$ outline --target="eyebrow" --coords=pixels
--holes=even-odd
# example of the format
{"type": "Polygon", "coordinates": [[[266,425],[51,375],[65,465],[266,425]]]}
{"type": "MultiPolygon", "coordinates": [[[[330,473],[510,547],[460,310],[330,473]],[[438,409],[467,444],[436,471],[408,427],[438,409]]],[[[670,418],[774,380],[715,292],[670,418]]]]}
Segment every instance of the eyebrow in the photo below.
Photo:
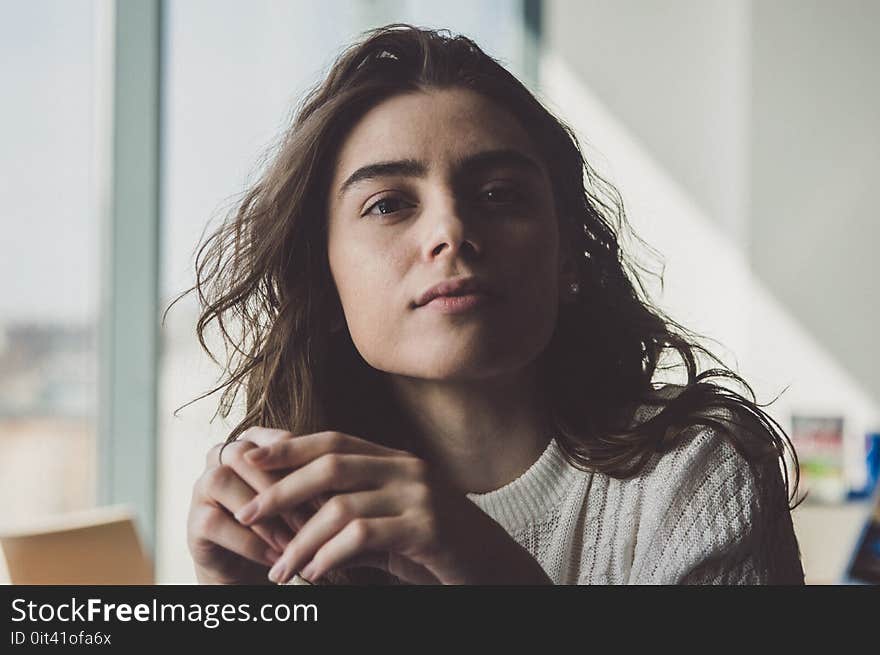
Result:
{"type": "MultiPolygon", "coordinates": [[[[532,158],[516,149],[496,149],[484,151],[467,156],[455,165],[456,177],[464,178],[484,169],[498,167],[510,167],[533,173],[541,173],[541,166],[532,158]]],[[[341,185],[338,192],[340,199],[352,187],[362,182],[378,178],[393,176],[416,177],[425,177],[429,169],[428,165],[421,161],[412,159],[377,162],[366,165],[353,172],[341,185]]]]}

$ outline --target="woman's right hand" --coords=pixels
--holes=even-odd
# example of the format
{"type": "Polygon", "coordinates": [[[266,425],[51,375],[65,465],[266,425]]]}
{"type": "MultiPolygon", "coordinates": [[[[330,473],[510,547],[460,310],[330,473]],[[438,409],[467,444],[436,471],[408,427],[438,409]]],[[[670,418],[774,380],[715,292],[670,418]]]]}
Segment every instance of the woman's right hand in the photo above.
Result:
{"type": "Polygon", "coordinates": [[[290,515],[265,521],[249,527],[240,524],[232,514],[251,500],[258,492],[274,483],[282,475],[262,471],[247,463],[243,458],[244,453],[258,445],[246,440],[231,442],[222,450],[223,464],[219,458],[222,443],[216,445],[208,451],[205,469],[194,485],[187,522],[188,546],[195,565],[197,580],[202,584],[269,584],[268,571],[303,522],[300,517],[290,515]]]}

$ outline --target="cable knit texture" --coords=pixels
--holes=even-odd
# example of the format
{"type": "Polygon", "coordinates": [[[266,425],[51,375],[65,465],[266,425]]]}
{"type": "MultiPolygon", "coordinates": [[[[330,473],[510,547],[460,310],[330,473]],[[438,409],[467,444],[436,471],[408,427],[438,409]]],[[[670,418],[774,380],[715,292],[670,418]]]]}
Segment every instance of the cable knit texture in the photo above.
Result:
{"type": "Polygon", "coordinates": [[[538,561],[555,584],[803,584],[803,571],[790,515],[786,509],[784,495],[759,493],[759,488],[782,488],[781,471],[767,471],[779,484],[758,485],[753,470],[729,442],[711,428],[699,427],[675,449],[655,456],[638,476],[623,480],[579,469],[569,463],[555,437],[529,469],[504,487],[482,494],[470,493],[466,496],[497,522],[538,561]]]}

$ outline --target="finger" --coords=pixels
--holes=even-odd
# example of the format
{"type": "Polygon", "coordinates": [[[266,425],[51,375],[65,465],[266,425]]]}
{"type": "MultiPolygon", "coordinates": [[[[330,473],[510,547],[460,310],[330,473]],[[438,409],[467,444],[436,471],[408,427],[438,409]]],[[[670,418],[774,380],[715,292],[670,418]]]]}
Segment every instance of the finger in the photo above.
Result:
{"type": "Polygon", "coordinates": [[[251,502],[236,513],[237,520],[246,525],[276,514],[285,509],[298,506],[321,493],[371,489],[377,488],[400,473],[398,464],[393,458],[362,455],[341,455],[333,453],[323,456],[290,473],[267,490],[259,493],[251,502]]]}
{"type": "Polygon", "coordinates": [[[249,452],[259,447],[250,441],[239,441],[229,445],[224,454],[224,463],[235,471],[241,479],[258,492],[263,490],[275,484],[283,475],[258,469],[252,466],[245,456],[249,452]]]}
{"type": "Polygon", "coordinates": [[[337,432],[321,432],[285,439],[276,440],[261,447],[248,452],[245,458],[253,464],[267,470],[282,468],[297,468],[328,453],[374,455],[379,456],[401,455],[403,451],[394,450],[357,437],[337,432]]]}
{"type": "MultiPolygon", "coordinates": [[[[290,440],[294,438],[293,433],[285,430],[265,428],[255,426],[246,430],[239,438],[237,443],[249,443],[254,444],[256,448],[244,448],[243,452],[250,464],[254,464],[248,454],[258,449],[271,446],[285,440],[290,440]]],[[[282,514],[285,521],[296,533],[314,514],[321,505],[333,495],[326,494],[320,496],[312,502],[301,508],[293,508],[282,514]]],[[[219,450],[223,444],[219,444],[212,448],[214,460],[209,452],[209,461],[216,461],[219,450]]],[[[256,491],[262,491],[263,487],[259,478],[255,478],[251,480],[256,491]]],[[[273,483],[284,475],[276,472],[267,474],[273,483]]]]}
{"type": "MultiPolygon", "coordinates": [[[[349,522],[346,526],[320,548],[311,561],[302,569],[300,576],[310,581],[317,580],[330,570],[352,566],[359,562],[365,555],[372,558],[376,552],[391,553],[400,548],[405,540],[405,533],[409,524],[402,516],[391,517],[359,518],[349,522]]],[[[381,569],[390,572],[387,556],[381,569]]],[[[275,569],[274,565],[269,576],[275,569]]],[[[422,580],[428,577],[424,574],[422,580]]]]}
{"type": "Polygon", "coordinates": [[[335,571],[345,570],[354,567],[363,567],[379,569],[407,584],[418,585],[443,585],[442,581],[427,568],[403,556],[393,553],[370,552],[369,551],[354,556],[346,560],[340,565],[331,567],[326,571],[316,575],[313,568],[307,567],[299,573],[300,577],[314,584],[323,577],[325,578],[335,571]],[[311,579],[304,578],[304,572],[308,574],[311,579]]]}
{"type": "Polygon", "coordinates": [[[219,507],[206,507],[195,523],[193,543],[196,551],[204,549],[207,544],[215,544],[227,550],[256,563],[271,566],[280,558],[281,552],[266,545],[253,531],[240,525],[230,516],[219,507]]]}
{"type": "MultiPolygon", "coordinates": [[[[246,461],[245,455],[252,450],[259,447],[251,441],[239,441],[230,444],[225,453],[224,460],[254,491],[258,493],[267,489],[283,478],[283,473],[262,471],[246,461]]],[[[283,548],[308,517],[296,512],[281,512],[280,519],[286,523],[290,530],[279,531],[275,536],[283,548]]]]}
{"type": "Polygon", "coordinates": [[[209,449],[206,454],[206,466],[213,466],[222,465],[226,463],[222,458],[226,456],[228,448],[241,443],[247,442],[254,443],[257,447],[270,445],[281,439],[293,437],[292,433],[282,430],[252,427],[246,430],[233,441],[227,441],[216,444],[209,449]]]}
{"type": "Polygon", "coordinates": [[[321,508],[302,528],[286,548],[273,569],[274,581],[283,582],[311,560],[320,547],[342,530],[348,523],[357,518],[399,515],[403,509],[395,496],[378,490],[335,495],[321,507],[321,508]]]}
{"type": "Polygon", "coordinates": [[[246,430],[240,435],[239,440],[253,443],[259,447],[269,446],[280,441],[295,437],[290,431],[279,429],[269,428],[257,426],[252,426],[246,430]]]}
{"type": "MultiPolygon", "coordinates": [[[[231,514],[238,511],[255,497],[256,493],[247,483],[243,481],[230,466],[220,466],[208,470],[202,477],[198,486],[202,502],[219,505],[231,514]]],[[[292,537],[287,527],[277,519],[259,520],[251,526],[254,532],[265,541],[267,545],[283,550],[292,537]]]]}
{"type": "Polygon", "coordinates": [[[206,454],[206,468],[209,468],[223,464],[220,460],[221,452],[226,444],[226,442],[222,442],[216,444],[209,449],[206,454]]]}

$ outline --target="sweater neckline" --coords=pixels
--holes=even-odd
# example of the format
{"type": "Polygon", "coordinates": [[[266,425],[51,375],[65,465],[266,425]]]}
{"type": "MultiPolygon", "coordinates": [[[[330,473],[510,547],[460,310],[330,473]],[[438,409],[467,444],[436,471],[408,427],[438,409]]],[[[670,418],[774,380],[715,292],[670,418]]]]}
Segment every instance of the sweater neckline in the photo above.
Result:
{"type": "Polygon", "coordinates": [[[567,461],[562,450],[554,436],[536,461],[517,478],[497,489],[483,493],[467,493],[466,496],[487,514],[508,530],[514,529],[537,521],[546,520],[551,510],[558,507],[571,485],[582,472],[567,461]]]}

